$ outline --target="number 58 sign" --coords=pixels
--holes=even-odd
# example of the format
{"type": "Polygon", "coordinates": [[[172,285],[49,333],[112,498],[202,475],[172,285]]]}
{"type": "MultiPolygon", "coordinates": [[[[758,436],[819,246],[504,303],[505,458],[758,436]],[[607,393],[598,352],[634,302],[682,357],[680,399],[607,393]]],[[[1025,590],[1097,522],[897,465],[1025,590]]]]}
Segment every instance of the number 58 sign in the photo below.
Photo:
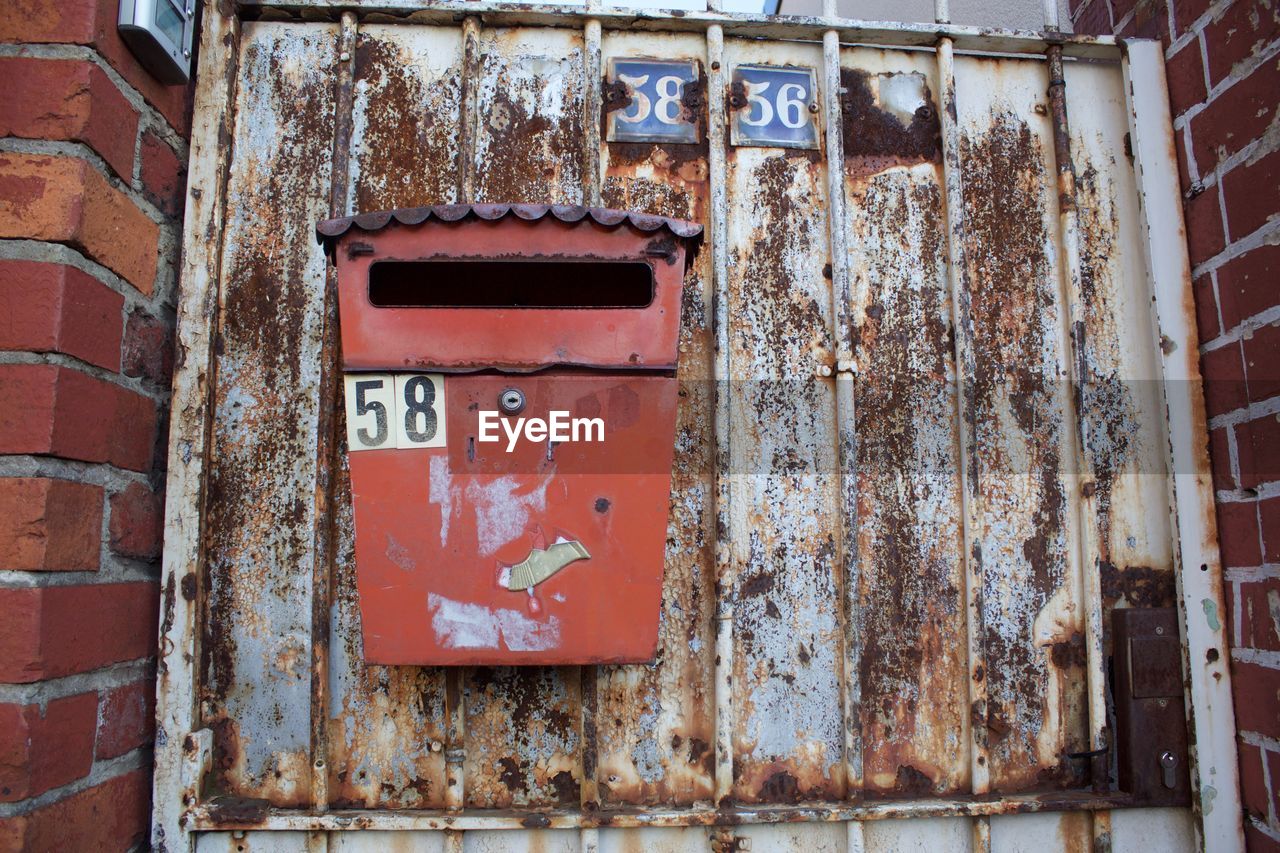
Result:
{"type": "Polygon", "coordinates": [[[443,376],[439,374],[349,374],[344,377],[348,447],[349,452],[395,448],[404,449],[443,447],[446,441],[443,376]]]}
{"type": "Polygon", "coordinates": [[[613,97],[625,94],[626,105],[611,109],[608,115],[607,142],[665,142],[689,144],[698,142],[697,112],[685,107],[685,88],[698,80],[697,69],[693,61],[673,60],[625,59],[610,59],[608,80],[613,97]]]}

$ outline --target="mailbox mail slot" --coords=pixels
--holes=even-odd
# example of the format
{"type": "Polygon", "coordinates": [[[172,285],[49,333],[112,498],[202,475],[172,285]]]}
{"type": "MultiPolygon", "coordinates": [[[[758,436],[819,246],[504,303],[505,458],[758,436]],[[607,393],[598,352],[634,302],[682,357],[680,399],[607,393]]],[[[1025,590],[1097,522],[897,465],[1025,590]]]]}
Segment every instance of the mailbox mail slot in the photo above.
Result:
{"type": "Polygon", "coordinates": [[[686,248],[702,229],[693,223],[608,210],[573,207],[469,205],[411,209],[330,220],[316,228],[337,268],[357,580],[366,661],[382,664],[543,664],[648,661],[656,649],[677,399],[675,375],[686,248]]]}

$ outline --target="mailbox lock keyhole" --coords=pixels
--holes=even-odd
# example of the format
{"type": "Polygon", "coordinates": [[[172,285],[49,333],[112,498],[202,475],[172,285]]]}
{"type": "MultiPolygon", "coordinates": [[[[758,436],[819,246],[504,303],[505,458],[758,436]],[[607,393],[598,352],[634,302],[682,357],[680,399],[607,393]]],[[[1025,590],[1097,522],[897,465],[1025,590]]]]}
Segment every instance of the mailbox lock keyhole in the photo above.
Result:
{"type": "Polygon", "coordinates": [[[1165,787],[1169,789],[1174,789],[1177,783],[1175,772],[1178,762],[1177,757],[1170,751],[1164,750],[1159,757],[1159,762],[1162,772],[1162,782],[1165,787]]]}
{"type": "Polygon", "coordinates": [[[504,414],[511,415],[516,415],[524,409],[526,402],[524,393],[518,389],[514,388],[505,388],[499,396],[499,405],[504,414]]]}

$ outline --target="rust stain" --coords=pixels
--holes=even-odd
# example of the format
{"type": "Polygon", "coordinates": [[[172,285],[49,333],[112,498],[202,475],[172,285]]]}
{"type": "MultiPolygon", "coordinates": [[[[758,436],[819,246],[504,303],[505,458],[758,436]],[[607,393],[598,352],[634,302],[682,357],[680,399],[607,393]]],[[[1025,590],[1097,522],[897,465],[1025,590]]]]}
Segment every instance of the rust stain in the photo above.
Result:
{"type": "Polygon", "coordinates": [[[922,73],[890,73],[875,75],[861,69],[841,68],[841,120],[846,172],[852,175],[872,174],[896,165],[908,166],[923,162],[941,162],[940,124],[935,101],[922,73]]]}
{"type": "Polygon", "coordinates": [[[944,247],[940,170],[928,163],[913,167],[881,160],[882,172],[867,176],[868,161],[849,163],[846,172],[859,360],[857,387],[859,540],[862,653],[862,731],[865,792],[871,795],[916,796],[954,792],[967,786],[966,732],[967,662],[963,643],[954,642],[965,630],[960,551],[960,487],[951,360],[950,301],[944,247]]]}
{"type": "Polygon", "coordinates": [[[462,69],[461,45],[450,30],[373,26],[360,30],[354,55],[355,99],[353,138],[353,204],[355,211],[371,211],[449,202],[457,199],[458,140],[462,69]]]}
{"type": "Polygon", "coordinates": [[[582,48],[577,38],[564,31],[549,29],[537,30],[537,39],[530,39],[530,31],[498,29],[483,31],[479,91],[480,128],[476,154],[477,201],[503,202],[520,201],[568,204],[582,203],[581,147],[583,136],[582,48]]]}
{"type": "Polygon", "coordinates": [[[464,773],[466,806],[480,808],[578,806],[581,780],[580,697],[576,667],[497,668],[479,667],[469,671],[466,683],[466,752],[464,773]]]}
{"type": "Polygon", "coordinates": [[[839,682],[840,624],[833,602],[837,600],[835,443],[833,387],[814,379],[814,364],[829,362],[832,350],[829,285],[821,272],[828,261],[822,171],[805,152],[789,154],[739,148],[731,164],[730,282],[731,408],[733,494],[736,540],[731,544],[740,576],[749,584],[762,573],[773,578],[769,595],[742,596],[735,609],[734,703],[736,720],[734,797],[741,802],[789,802],[842,796],[843,788],[843,734],[839,682]]]}
{"type": "Polygon", "coordinates": [[[1056,330],[1058,314],[1056,270],[1050,259],[1047,202],[1050,184],[1039,137],[1016,114],[995,110],[987,127],[962,138],[967,245],[978,369],[974,379],[979,451],[983,458],[984,533],[983,552],[989,738],[993,789],[1004,792],[1082,785],[1080,771],[1057,757],[1083,747],[1083,684],[1077,673],[1059,670],[1052,661],[1051,638],[1077,629],[1078,615],[1071,616],[1071,585],[1067,564],[1067,537],[1060,451],[1071,425],[1064,423],[1065,390],[1056,330]]]}

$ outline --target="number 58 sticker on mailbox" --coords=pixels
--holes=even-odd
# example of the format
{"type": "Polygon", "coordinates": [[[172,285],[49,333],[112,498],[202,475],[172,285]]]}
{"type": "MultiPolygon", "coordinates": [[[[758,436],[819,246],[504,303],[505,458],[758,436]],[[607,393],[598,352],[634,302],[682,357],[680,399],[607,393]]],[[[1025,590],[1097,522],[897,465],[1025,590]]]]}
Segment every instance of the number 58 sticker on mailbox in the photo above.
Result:
{"type": "Polygon", "coordinates": [[[345,379],[346,412],[348,447],[350,452],[386,449],[421,449],[446,447],[446,427],[442,402],[444,398],[443,374],[346,374],[345,379]]]}

